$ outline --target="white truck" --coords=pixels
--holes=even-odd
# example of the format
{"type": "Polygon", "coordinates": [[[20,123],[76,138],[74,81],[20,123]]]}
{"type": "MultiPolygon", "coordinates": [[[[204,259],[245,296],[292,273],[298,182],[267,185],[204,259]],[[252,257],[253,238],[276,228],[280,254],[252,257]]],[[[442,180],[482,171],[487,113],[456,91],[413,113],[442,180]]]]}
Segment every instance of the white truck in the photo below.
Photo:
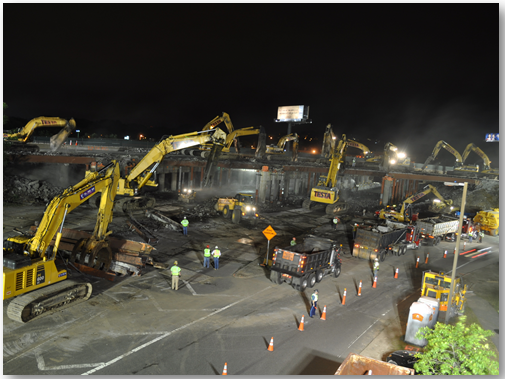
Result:
{"type": "Polygon", "coordinates": [[[416,226],[419,231],[419,237],[428,245],[437,246],[441,240],[445,240],[446,235],[450,233],[455,233],[458,231],[459,221],[457,218],[446,216],[441,216],[426,218],[417,220],[416,226]]]}

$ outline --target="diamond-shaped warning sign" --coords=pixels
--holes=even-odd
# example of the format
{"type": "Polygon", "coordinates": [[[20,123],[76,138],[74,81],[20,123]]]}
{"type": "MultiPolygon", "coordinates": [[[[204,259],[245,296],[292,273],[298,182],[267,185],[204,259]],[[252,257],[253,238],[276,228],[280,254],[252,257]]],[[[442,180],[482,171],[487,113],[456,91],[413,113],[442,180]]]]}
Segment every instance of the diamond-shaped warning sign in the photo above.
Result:
{"type": "Polygon", "coordinates": [[[263,229],[263,233],[268,240],[270,240],[277,234],[271,226],[269,225],[264,231],[263,229]]]}

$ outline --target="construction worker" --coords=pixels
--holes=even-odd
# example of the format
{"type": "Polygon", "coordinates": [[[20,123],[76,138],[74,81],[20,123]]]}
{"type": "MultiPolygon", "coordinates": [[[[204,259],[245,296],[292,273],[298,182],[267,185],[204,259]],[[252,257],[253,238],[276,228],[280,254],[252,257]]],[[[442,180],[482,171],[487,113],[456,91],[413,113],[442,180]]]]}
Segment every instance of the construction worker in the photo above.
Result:
{"type": "Polygon", "coordinates": [[[333,221],[334,229],[337,230],[337,225],[339,221],[338,217],[336,215],[333,219],[333,221]]]}
{"type": "Polygon", "coordinates": [[[311,296],[311,302],[310,300],[311,307],[309,315],[310,318],[313,318],[317,309],[318,295],[318,291],[316,288],[311,296]]]}
{"type": "Polygon", "coordinates": [[[219,267],[219,259],[221,255],[221,253],[218,247],[219,246],[215,246],[215,248],[212,252],[212,255],[214,259],[214,268],[216,271],[219,267]]]}
{"type": "Polygon", "coordinates": [[[172,290],[178,290],[178,286],[181,268],[179,266],[178,268],[178,263],[176,260],[171,268],[172,280],[172,290]]]}
{"type": "Polygon", "coordinates": [[[363,209],[363,217],[367,216],[366,215],[366,209],[363,209]]]}
{"type": "Polygon", "coordinates": [[[187,228],[189,224],[189,222],[186,217],[185,215],[184,218],[181,222],[181,223],[183,227],[183,233],[186,237],[187,235],[187,228]]]}
{"type": "Polygon", "coordinates": [[[290,246],[294,246],[298,243],[296,243],[296,239],[294,236],[290,243],[290,246]]]}
{"type": "Polygon", "coordinates": [[[354,157],[353,156],[352,163],[352,167],[355,167],[356,162],[356,158],[354,157]]]}
{"type": "Polygon", "coordinates": [[[375,258],[373,266],[373,271],[374,277],[377,277],[377,274],[379,270],[379,263],[378,258],[375,258]]]}
{"type": "Polygon", "coordinates": [[[356,222],[353,227],[353,239],[356,239],[356,235],[358,227],[358,225],[356,222]]]}
{"type": "Polygon", "coordinates": [[[484,231],[482,230],[480,230],[479,235],[479,243],[482,243],[483,241],[484,235],[484,231]]]}
{"type": "Polygon", "coordinates": [[[203,267],[206,268],[210,268],[210,262],[211,252],[210,247],[208,244],[204,250],[204,262],[203,267]]]}

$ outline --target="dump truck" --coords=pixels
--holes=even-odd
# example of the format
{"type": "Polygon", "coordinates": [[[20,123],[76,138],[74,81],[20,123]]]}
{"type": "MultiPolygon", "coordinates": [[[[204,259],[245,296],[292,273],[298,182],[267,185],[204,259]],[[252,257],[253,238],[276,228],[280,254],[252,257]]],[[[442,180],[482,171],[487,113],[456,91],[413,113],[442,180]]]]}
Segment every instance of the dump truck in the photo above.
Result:
{"type": "Polygon", "coordinates": [[[256,205],[254,203],[254,197],[250,194],[239,193],[234,197],[230,197],[218,198],[218,199],[214,207],[217,212],[221,212],[224,218],[232,218],[232,222],[235,224],[239,224],[242,219],[249,220],[253,225],[257,224],[259,216],[256,205]]]}
{"type": "Polygon", "coordinates": [[[411,225],[404,225],[400,223],[385,224],[367,225],[358,227],[353,247],[352,255],[359,258],[371,260],[378,258],[380,262],[384,261],[388,253],[399,256],[405,254],[408,249],[414,249],[418,247],[414,240],[417,235],[416,227],[411,225]]]}
{"type": "Polygon", "coordinates": [[[433,217],[421,219],[417,219],[416,225],[419,231],[419,236],[425,243],[425,244],[434,246],[438,245],[441,241],[446,239],[446,235],[450,233],[455,233],[458,231],[459,221],[458,219],[453,217],[447,216],[436,216],[438,217],[433,217]]]}
{"type": "Polygon", "coordinates": [[[473,219],[474,224],[479,223],[481,226],[481,230],[487,233],[492,236],[499,235],[499,208],[494,208],[496,209],[479,211],[473,219]]]}
{"type": "Polygon", "coordinates": [[[325,276],[332,275],[336,278],[341,274],[341,260],[340,255],[343,247],[335,242],[331,243],[321,243],[318,239],[306,238],[304,243],[282,248],[278,248],[274,249],[270,278],[272,282],[279,285],[285,282],[289,284],[295,289],[302,292],[308,287],[312,287],[317,283],[322,281],[325,276]]]}
{"type": "Polygon", "coordinates": [[[415,375],[415,370],[410,368],[400,366],[390,363],[381,361],[371,358],[353,353],[349,353],[349,354],[339,367],[335,374],[336,375],[415,375]]]}

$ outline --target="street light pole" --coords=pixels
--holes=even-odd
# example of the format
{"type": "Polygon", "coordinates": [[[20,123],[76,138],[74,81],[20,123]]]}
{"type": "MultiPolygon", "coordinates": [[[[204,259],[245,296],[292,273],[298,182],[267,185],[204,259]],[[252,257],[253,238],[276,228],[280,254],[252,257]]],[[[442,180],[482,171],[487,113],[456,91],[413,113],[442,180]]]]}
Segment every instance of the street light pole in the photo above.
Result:
{"type": "Polygon", "coordinates": [[[445,317],[445,324],[447,324],[452,316],[452,301],[454,289],[456,273],[461,238],[463,221],[464,217],[464,213],[466,202],[467,190],[468,184],[466,181],[464,184],[462,199],[461,204],[459,223],[456,244],[456,250],[454,254],[453,265],[451,276],[451,283],[448,301],[448,305],[445,317]]]}

